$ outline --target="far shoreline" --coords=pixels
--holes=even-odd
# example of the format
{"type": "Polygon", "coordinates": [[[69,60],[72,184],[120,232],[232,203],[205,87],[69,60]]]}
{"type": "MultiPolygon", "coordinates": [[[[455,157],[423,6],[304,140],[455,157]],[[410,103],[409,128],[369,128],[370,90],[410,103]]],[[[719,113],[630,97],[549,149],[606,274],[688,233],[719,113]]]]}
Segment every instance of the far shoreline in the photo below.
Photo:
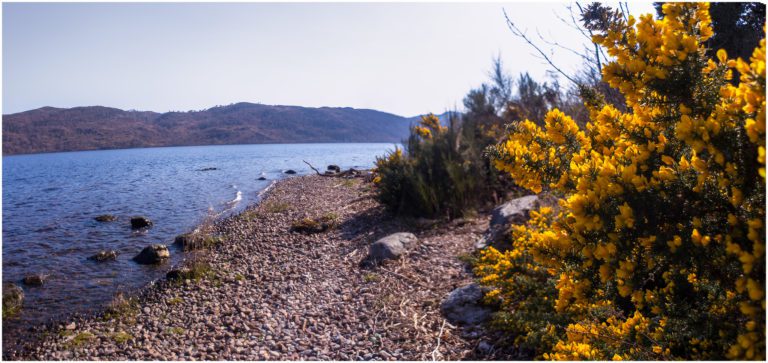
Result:
{"type": "Polygon", "coordinates": [[[41,155],[58,154],[64,154],[83,153],[105,151],[123,151],[145,149],[160,149],[183,148],[212,147],[233,146],[247,146],[270,145],[308,145],[343,144],[389,144],[403,148],[403,141],[395,142],[389,142],[385,141],[379,142],[344,142],[299,142],[295,143],[285,142],[263,143],[243,144],[211,144],[189,145],[146,146],[126,148],[114,148],[92,149],[78,150],[56,151],[51,151],[27,153],[15,153],[9,154],[3,153],[3,158],[8,157],[41,155]]]}

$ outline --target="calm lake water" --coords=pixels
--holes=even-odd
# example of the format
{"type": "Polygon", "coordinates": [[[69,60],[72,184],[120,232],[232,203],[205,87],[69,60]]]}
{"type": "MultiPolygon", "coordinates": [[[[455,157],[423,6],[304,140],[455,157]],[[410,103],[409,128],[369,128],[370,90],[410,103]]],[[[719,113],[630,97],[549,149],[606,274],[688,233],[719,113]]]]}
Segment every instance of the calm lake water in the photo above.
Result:
{"type": "MultiPolygon", "coordinates": [[[[312,172],[302,159],[323,170],[330,163],[343,167],[371,168],[376,156],[393,149],[394,144],[272,144],[268,145],[246,145],[160,148],[75,152],[11,156],[3,157],[2,280],[19,284],[25,275],[48,274],[47,282],[41,287],[22,286],[26,296],[21,317],[3,324],[5,330],[23,328],[72,313],[94,311],[110,301],[116,292],[132,290],[162,276],[169,265],[159,267],[138,265],[131,260],[145,246],[155,243],[171,244],[176,235],[189,231],[210,212],[222,215],[237,212],[258,199],[259,193],[275,180],[288,177],[283,171],[290,168],[303,175],[312,172]],[[129,221],[133,215],[145,215],[154,222],[154,227],[143,233],[132,232],[129,221]],[[100,250],[118,250],[118,261],[96,263],[86,259],[100,250]],[[117,222],[98,223],[93,218],[103,213],[118,216],[117,222]],[[260,176],[266,177],[267,181],[257,181],[260,176]],[[209,171],[200,171],[206,168],[217,168],[209,171]]],[[[173,248],[171,264],[177,263],[184,254],[173,248]]]]}

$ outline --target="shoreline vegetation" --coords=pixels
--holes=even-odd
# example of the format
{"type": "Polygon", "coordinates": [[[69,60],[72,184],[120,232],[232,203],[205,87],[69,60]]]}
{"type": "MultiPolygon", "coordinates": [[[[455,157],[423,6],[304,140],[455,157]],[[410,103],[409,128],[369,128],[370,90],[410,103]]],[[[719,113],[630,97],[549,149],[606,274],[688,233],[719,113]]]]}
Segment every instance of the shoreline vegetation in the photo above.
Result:
{"type": "Polygon", "coordinates": [[[71,319],[42,329],[18,349],[4,349],[4,359],[66,360],[160,360],[331,359],[342,360],[509,359],[519,357],[520,351],[493,349],[492,336],[480,325],[461,326],[447,321],[441,313],[441,302],[455,289],[473,282],[470,265],[474,244],[489,224],[486,214],[451,221],[398,218],[390,215],[375,198],[371,183],[361,178],[328,178],[311,175],[277,181],[260,202],[235,215],[200,228],[220,242],[190,253],[181,265],[172,267],[166,279],[156,280],[132,296],[118,295],[102,314],[71,319]],[[413,232],[419,241],[398,259],[371,263],[367,257],[371,243],[395,232],[413,232]],[[294,231],[297,220],[334,220],[328,228],[313,234],[294,231]]]}

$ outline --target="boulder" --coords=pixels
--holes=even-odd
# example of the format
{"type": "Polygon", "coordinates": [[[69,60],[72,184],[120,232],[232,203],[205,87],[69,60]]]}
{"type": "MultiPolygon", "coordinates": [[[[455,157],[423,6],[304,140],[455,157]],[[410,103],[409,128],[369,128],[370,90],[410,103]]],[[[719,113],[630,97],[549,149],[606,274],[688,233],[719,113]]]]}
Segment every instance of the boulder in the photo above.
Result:
{"type": "Polygon", "coordinates": [[[480,324],[488,319],[493,311],[491,308],[482,305],[482,300],[484,293],[478,284],[474,283],[469,285],[455,289],[447,296],[440,306],[441,312],[451,323],[470,325],[480,324]]]}
{"type": "Polygon", "coordinates": [[[337,165],[332,164],[327,166],[327,171],[331,171],[335,173],[339,173],[341,172],[341,168],[337,165]]]}
{"type": "Polygon", "coordinates": [[[297,172],[291,169],[289,169],[283,172],[286,174],[297,174],[297,172]]]}
{"type": "Polygon", "coordinates": [[[531,195],[512,200],[500,205],[493,209],[489,227],[485,234],[478,240],[475,246],[476,249],[481,249],[492,246],[502,251],[511,247],[506,245],[507,237],[512,226],[526,223],[530,219],[529,214],[530,211],[539,208],[540,204],[539,197],[535,195],[531,195]]]}
{"type": "Polygon", "coordinates": [[[94,218],[96,221],[101,222],[111,222],[116,220],[117,218],[117,217],[113,215],[105,214],[106,215],[101,215],[94,218]]]}
{"type": "Polygon", "coordinates": [[[263,176],[262,176],[258,178],[257,179],[257,180],[262,181],[267,180],[267,178],[263,176]]]}
{"type": "Polygon", "coordinates": [[[405,232],[401,232],[387,236],[376,241],[370,246],[368,259],[374,261],[381,261],[389,259],[397,259],[415,246],[419,239],[411,233],[405,232]]]}
{"type": "Polygon", "coordinates": [[[37,274],[32,274],[34,275],[29,275],[24,277],[22,281],[24,285],[31,286],[42,286],[44,282],[45,278],[43,275],[37,274]]]}
{"type": "Polygon", "coordinates": [[[153,226],[153,222],[149,219],[143,216],[136,216],[131,218],[131,225],[133,229],[137,229],[148,228],[153,226]]]}
{"type": "Polygon", "coordinates": [[[157,244],[145,247],[138,255],[133,258],[134,261],[140,264],[157,264],[162,262],[166,260],[170,257],[170,253],[168,249],[165,245],[157,244]]]}
{"type": "Polygon", "coordinates": [[[112,261],[117,259],[118,253],[117,251],[112,250],[106,251],[108,250],[103,250],[87,258],[90,260],[98,262],[112,261]]]}
{"type": "Polygon", "coordinates": [[[22,289],[14,283],[3,284],[2,291],[2,317],[4,318],[12,316],[19,312],[22,307],[24,298],[24,293],[22,289]]]}

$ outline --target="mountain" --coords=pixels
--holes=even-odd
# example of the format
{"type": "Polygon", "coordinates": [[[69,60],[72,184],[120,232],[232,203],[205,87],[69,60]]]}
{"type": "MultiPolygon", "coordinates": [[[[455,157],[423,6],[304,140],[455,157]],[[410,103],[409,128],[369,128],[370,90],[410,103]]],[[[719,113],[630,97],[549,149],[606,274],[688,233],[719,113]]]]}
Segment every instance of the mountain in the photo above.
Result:
{"type": "Polygon", "coordinates": [[[294,106],[276,106],[248,103],[239,103],[200,111],[160,113],[143,111],[131,111],[99,106],[64,108],[47,107],[3,116],[2,121],[3,140],[2,150],[4,155],[27,153],[167,146],[276,143],[369,142],[398,142],[407,138],[409,127],[413,119],[374,110],[330,107],[313,108],[294,106]]]}

